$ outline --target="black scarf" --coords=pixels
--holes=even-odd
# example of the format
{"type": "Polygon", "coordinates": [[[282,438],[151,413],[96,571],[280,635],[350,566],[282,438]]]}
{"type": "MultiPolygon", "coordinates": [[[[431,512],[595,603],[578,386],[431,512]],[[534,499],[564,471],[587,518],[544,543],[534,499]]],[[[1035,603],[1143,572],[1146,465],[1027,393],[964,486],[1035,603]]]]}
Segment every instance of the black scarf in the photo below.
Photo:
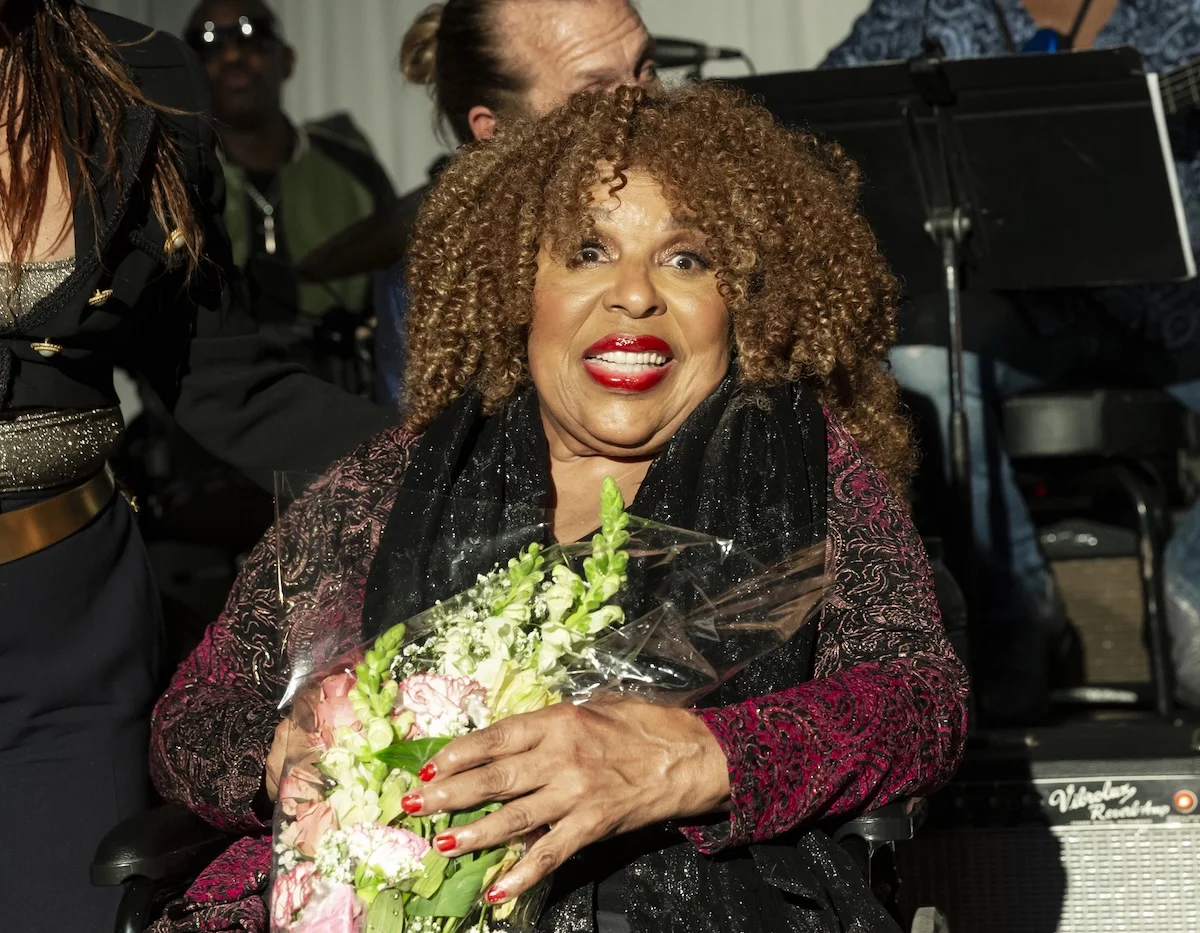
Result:
{"type": "MultiPolygon", "coordinates": [[[[429,426],[413,453],[368,577],[363,619],[366,638],[470,586],[479,574],[512,556],[528,541],[546,537],[545,511],[550,503],[549,455],[535,390],[527,389],[495,417],[481,417],[479,396],[472,394],[457,401],[429,426]]],[[[733,540],[766,564],[813,543],[824,535],[826,457],[823,413],[812,392],[796,384],[766,389],[742,389],[734,371],[695,409],[653,462],[629,510],[634,514],[661,523],[733,540]]],[[[639,574],[631,572],[631,586],[636,586],[639,574]]]]}

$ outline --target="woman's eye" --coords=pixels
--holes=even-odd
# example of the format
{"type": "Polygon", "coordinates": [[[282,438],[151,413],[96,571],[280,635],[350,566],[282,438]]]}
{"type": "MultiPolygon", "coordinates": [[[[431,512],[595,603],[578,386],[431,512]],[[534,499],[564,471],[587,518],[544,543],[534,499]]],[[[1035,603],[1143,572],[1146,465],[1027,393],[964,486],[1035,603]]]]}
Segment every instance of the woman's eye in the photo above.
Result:
{"type": "Polygon", "coordinates": [[[675,254],[670,258],[669,263],[671,266],[681,271],[700,271],[709,269],[709,263],[705,258],[696,253],[690,252],[680,252],[675,254]]]}
{"type": "Polygon", "coordinates": [[[604,256],[603,247],[597,243],[584,243],[572,258],[571,265],[589,265],[597,263],[603,260],[604,256]]]}

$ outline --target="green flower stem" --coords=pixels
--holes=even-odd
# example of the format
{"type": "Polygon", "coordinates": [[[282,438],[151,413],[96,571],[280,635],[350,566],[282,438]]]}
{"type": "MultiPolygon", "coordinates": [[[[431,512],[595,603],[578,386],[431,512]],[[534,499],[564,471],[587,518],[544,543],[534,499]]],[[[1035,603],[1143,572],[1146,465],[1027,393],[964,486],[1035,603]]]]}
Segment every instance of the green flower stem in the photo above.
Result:
{"type": "Polygon", "coordinates": [[[390,714],[399,687],[389,676],[392,661],[402,645],[406,631],[405,623],[400,623],[387,630],[377,638],[373,647],[366,652],[363,662],[356,666],[356,683],[352,700],[355,711],[362,720],[370,716],[381,717],[390,714]]]}
{"type": "Polygon", "coordinates": [[[501,588],[491,607],[491,615],[500,616],[507,607],[518,603],[523,604],[529,602],[533,597],[537,586],[544,578],[543,568],[545,560],[541,547],[536,542],[530,544],[515,558],[509,560],[507,570],[509,584],[508,588],[501,588]]]}
{"type": "Polygon", "coordinates": [[[592,556],[584,560],[584,574],[587,586],[577,606],[563,623],[567,628],[580,629],[589,615],[614,596],[627,579],[628,556],[623,549],[631,538],[627,528],[629,519],[619,487],[611,477],[605,477],[601,492],[601,529],[592,539],[592,556]]]}

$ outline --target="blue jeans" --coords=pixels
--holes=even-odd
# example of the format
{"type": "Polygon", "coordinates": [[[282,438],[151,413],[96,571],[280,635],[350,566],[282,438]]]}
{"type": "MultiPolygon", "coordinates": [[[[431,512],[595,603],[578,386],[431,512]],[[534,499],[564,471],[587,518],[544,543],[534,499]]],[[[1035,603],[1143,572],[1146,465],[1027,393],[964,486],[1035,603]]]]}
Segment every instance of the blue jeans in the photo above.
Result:
{"type": "MultiPolygon", "coordinates": [[[[971,467],[972,517],[983,631],[989,671],[978,671],[982,706],[986,709],[1036,706],[1045,690],[1048,647],[1063,634],[1066,622],[1062,601],[1042,551],[1026,504],[1016,484],[1013,469],[1003,447],[999,421],[999,402],[1014,395],[1042,388],[1055,382],[1051,375],[1029,373],[1010,363],[968,351],[964,359],[964,385],[971,467]]],[[[904,389],[921,397],[935,411],[947,476],[949,401],[946,350],[943,346],[901,345],[891,351],[892,370],[904,389]]],[[[1167,548],[1166,581],[1171,613],[1177,620],[1187,605],[1200,626],[1200,503],[1196,505],[1167,548]]],[[[1200,380],[1190,380],[1161,387],[1189,408],[1200,411],[1200,380]]],[[[1086,340],[1079,340],[1077,353],[1086,354],[1091,350],[1086,340]]],[[[1200,637],[1197,633],[1197,673],[1200,678],[1200,637]]],[[[1065,369],[1070,361],[1060,359],[1055,361],[1065,369]]]]}
{"type": "Polygon", "coordinates": [[[374,399],[379,405],[390,406],[398,403],[403,390],[404,371],[406,355],[406,327],[408,299],[403,280],[403,267],[397,266],[376,275],[374,282],[374,306],[376,310],[375,355],[376,372],[374,390],[374,399]]]}

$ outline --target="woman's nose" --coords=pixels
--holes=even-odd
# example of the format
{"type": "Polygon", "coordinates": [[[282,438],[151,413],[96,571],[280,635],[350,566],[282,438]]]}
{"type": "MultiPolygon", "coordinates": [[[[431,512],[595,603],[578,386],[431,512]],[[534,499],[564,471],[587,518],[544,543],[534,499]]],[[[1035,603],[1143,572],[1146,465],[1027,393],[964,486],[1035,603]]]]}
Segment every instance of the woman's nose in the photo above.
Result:
{"type": "Polygon", "coordinates": [[[649,271],[640,266],[634,269],[619,269],[615,280],[606,297],[606,308],[633,318],[643,318],[663,313],[665,309],[665,302],[657,290],[649,271]]]}

